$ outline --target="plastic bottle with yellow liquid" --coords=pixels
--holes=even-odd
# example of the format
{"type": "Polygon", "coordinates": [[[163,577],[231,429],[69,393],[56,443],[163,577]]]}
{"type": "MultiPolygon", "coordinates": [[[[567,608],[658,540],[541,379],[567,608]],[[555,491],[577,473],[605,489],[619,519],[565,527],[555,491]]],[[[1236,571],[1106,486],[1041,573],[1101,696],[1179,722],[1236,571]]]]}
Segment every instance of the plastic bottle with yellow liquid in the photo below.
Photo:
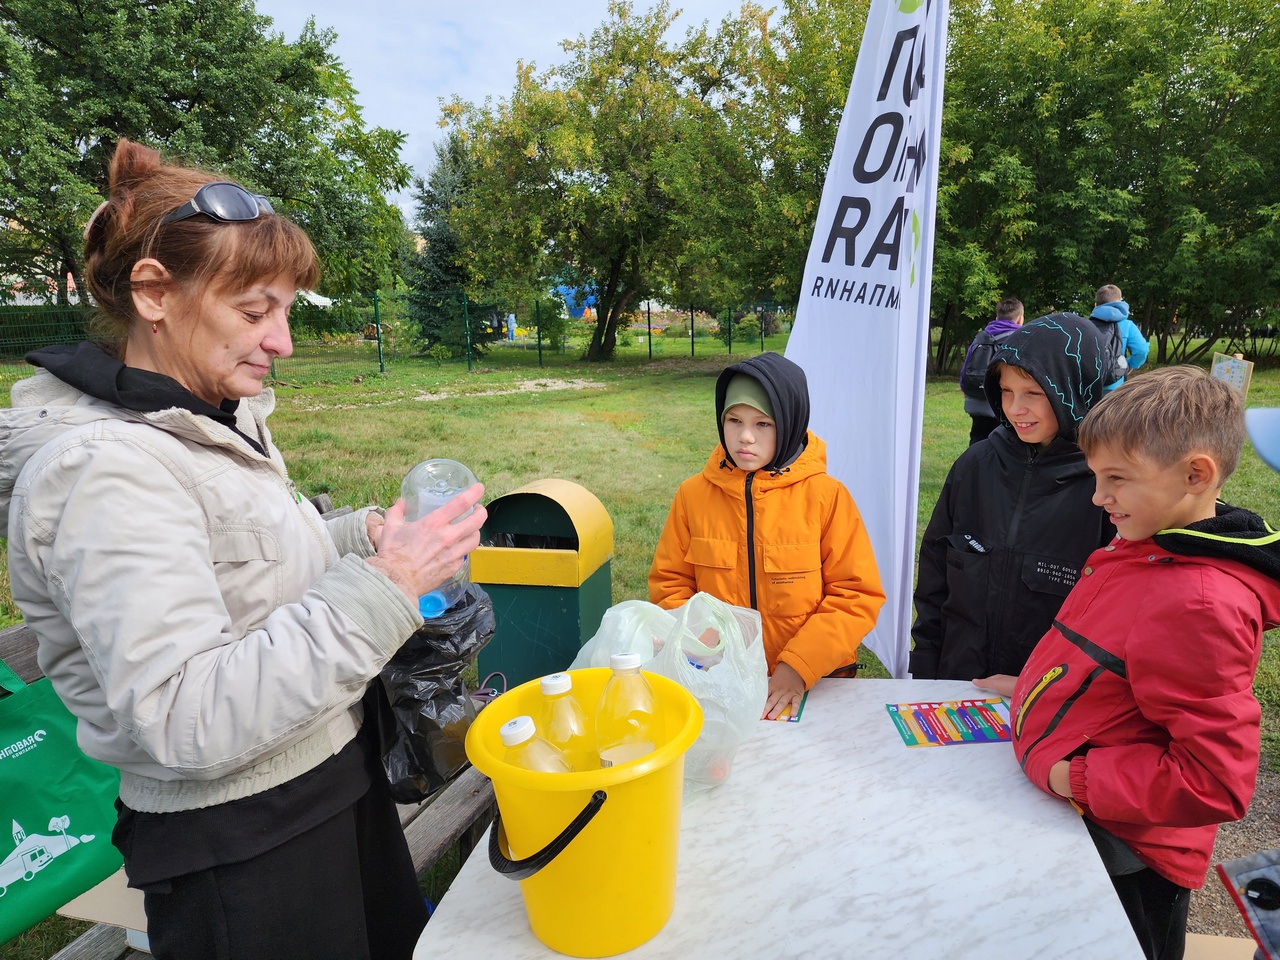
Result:
{"type": "Polygon", "coordinates": [[[500,726],[499,735],[506,749],[505,760],[508,764],[537,772],[556,773],[574,772],[570,762],[561,750],[536,734],[535,724],[531,716],[521,715],[500,726]]]}
{"type": "Polygon", "coordinates": [[[653,689],[640,671],[641,658],[639,654],[621,653],[610,656],[611,675],[604,688],[596,714],[596,736],[601,768],[605,768],[638,759],[654,751],[660,738],[661,717],[657,716],[653,689]]]}
{"type": "Polygon", "coordinates": [[[595,748],[595,729],[588,721],[584,710],[572,691],[573,680],[570,674],[562,672],[542,677],[540,681],[543,702],[537,725],[540,735],[563,752],[577,772],[600,768],[599,758],[595,748]]]}

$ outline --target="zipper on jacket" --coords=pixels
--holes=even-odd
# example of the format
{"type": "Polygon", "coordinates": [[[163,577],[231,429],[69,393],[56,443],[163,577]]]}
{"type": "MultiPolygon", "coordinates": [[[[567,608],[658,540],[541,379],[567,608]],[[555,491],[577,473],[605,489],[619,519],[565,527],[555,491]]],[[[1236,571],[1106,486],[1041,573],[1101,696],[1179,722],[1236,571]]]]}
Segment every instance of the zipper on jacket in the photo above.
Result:
{"type": "MultiPolygon", "coordinates": [[[[1086,694],[1094,681],[1105,672],[1106,668],[1099,665],[1089,672],[1083,679],[1077,689],[1066,698],[1035,740],[1025,748],[1019,766],[1025,770],[1032,752],[1057,729],[1062,720],[1078,700],[1086,694]]],[[[1024,704],[1019,716],[1019,731],[1023,717],[1028,705],[1024,704]]]]}
{"type": "MultiPolygon", "coordinates": [[[[1010,574],[1009,567],[1013,560],[1013,546],[1020,523],[1036,462],[1035,458],[1029,458],[1026,463],[1014,511],[1005,535],[1003,565],[1000,577],[992,582],[996,584],[1003,584],[1007,582],[1010,574]]],[[[995,663],[995,638],[1003,636],[1005,631],[1006,605],[1002,603],[995,608],[999,611],[999,623],[990,632],[988,638],[988,663],[995,663]]]]}
{"type": "Polygon", "coordinates": [[[754,517],[753,502],[751,493],[754,475],[754,471],[746,475],[744,490],[746,513],[746,535],[748,554],[748,571],[750,607],[757,610],[756,567],[754,544],[754,517]]]}

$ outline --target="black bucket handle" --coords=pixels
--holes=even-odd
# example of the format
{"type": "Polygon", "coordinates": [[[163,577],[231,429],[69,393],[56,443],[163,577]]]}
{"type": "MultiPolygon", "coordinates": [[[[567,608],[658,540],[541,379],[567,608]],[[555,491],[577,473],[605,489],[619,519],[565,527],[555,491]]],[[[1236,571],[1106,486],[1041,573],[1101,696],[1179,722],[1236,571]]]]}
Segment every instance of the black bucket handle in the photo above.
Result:
{"type": "Polygon", "coordinates": [[[503,848],[509,847],[500,814],[496,812],[490,833],[489,852],[490,863],[497,872],[510,879],[520,881],[530,878],[554,860],[578,835],[597,814],[607,798],[605,790],[596,790],[580,813],[566,826],[564,830],[540,851],[522,860],[511,860],[503,848]]]}

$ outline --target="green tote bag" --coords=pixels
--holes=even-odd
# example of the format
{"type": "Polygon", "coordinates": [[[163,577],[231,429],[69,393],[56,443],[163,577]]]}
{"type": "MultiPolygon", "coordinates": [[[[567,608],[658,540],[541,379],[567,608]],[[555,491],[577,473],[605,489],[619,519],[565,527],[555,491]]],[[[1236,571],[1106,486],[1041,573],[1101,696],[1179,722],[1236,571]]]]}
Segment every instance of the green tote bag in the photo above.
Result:
{"type": "Polygon", "coordinates": [[[76,743],[76,718],[64,707],[47,678],[26,684],[0,660],[0,829],[0,851],[0,944],[16,936],[119,869],[122,859],[110,839],[116,819],[114,804],[119,788],[119,771],[85,756],[76,743]]]}

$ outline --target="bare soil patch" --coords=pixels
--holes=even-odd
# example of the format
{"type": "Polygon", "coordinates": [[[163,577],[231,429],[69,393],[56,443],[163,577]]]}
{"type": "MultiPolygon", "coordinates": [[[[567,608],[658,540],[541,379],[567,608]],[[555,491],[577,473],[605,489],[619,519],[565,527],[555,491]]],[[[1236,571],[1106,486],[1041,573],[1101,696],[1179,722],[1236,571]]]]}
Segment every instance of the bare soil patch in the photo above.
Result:
{"type": "MultiPolygon", "coordinates": [[[[1272,769],[1261,769],[1256,790],[1245,818],[1238,822],[1225,824],[1220,827],[1215,845],[1213,864],[1280,846],[1280,773],[1272,769]]],[[[1212,866],[1204,887],[1192,892],[1188,928],[1193,933],[1246,937],[1250,935],[1231,897],[1212,866]]]]}

